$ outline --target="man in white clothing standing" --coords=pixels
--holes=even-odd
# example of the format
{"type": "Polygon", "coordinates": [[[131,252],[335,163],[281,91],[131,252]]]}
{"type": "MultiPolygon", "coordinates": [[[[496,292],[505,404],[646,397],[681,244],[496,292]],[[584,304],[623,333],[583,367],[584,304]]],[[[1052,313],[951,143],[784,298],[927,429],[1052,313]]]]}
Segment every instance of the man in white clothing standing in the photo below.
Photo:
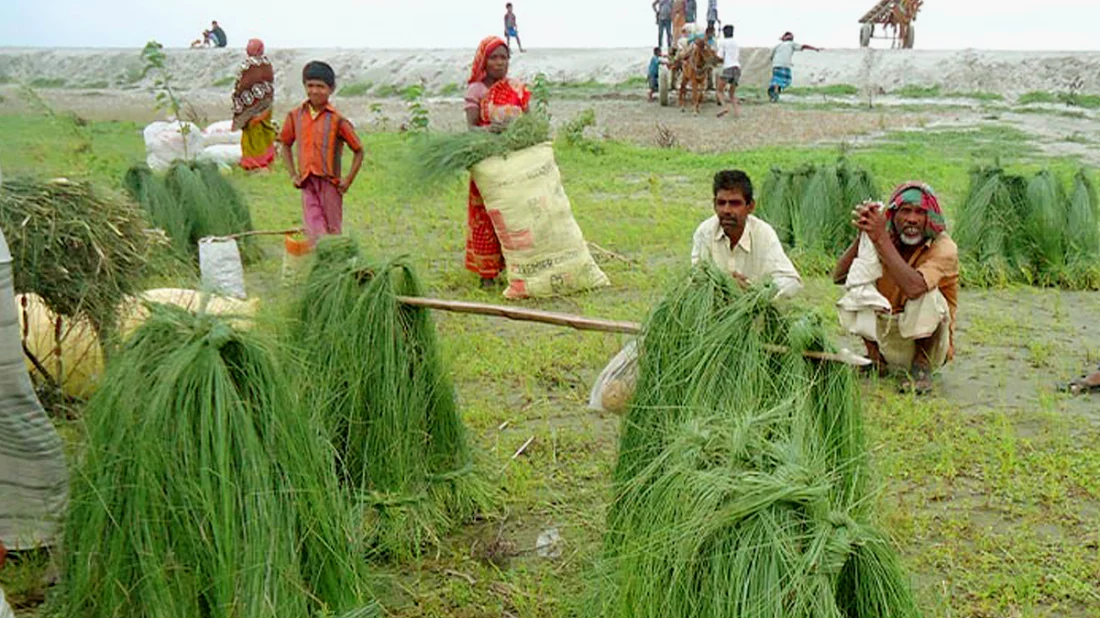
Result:
{"type": "Polygon", "coordinates": [[[723,93],[728,85],[728,92],[735,119],[740,116],[739,102],[736,96],[736,92],[741,76],[740,47],[733,39],[735,26],[728,24],[723,27],[723,38],[718,44],[717,54],[722,60],[722,69],[716,92],[717,103],[721,109],[718,114],[720,118],[729,112],[723,101],[723,93]]]}
{"type": "Polygon", "coordinates": [[[692,256],[693,265],[706,258],[732,275],[743,287],[769,279],[774,282],[778,290],[777,297],[791,297],[802,289],[801,278],[786,254],[773,228],[765,222],[752,215],[755,206],[752,183],[748,175],[740,170],[722,170],[715,175],[713,186],[715,215],[703,222],[694,233],[692,256]]]}

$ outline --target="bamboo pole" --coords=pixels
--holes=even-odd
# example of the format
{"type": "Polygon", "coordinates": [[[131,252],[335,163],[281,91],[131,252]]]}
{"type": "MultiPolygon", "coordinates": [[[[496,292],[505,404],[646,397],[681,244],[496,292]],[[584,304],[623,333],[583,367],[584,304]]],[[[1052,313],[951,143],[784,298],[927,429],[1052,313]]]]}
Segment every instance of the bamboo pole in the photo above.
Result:
{"type": "MultiPolygon", "coordinates": [[[[397,300],[403,304],[420,307],[453,312],[506,318],[519,321],[527,321],[574,328],[578,330],[632,334],[640,334],[642,325],[638,322],[624,321],[615,321],[591,318],[569,314],[488,304],[419,297],[398,296],[397,300]]],[[[806,350],[801,353],[804,357],[819,360],[844,363],[855,366],[870,365],[871,360],[844,349],[837,353],[822,352],[806,350]]],[[[790,350],[785,346],[769,345],[764,348],[773,353],[785,353],[790,350]]]]}
{"type": "Polygon", "coordinates": [[[213,236],[205,237],[201,240],[219,241],[230,240],[235,240],[246,237],[253,236],[278,235],[281,236],[306,232],[304,228],[293,228],[284,230],[256,230],[243,232],[222,236],[213,236]]]}

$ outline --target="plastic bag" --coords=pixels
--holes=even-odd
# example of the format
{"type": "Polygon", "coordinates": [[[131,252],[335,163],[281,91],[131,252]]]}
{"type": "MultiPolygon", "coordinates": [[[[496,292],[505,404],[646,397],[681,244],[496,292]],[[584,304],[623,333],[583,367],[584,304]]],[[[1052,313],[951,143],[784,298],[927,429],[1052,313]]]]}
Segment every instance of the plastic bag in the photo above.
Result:
{"type": "Polygon", "coordinates": [[[626,409],[635,388],[638,370],[638,363],[637,340],[632,338],[608,364],[599,375],[592,388],[588,405],[589,409],[618,414],[622,414],[626,409]]]}
{"type": "MultiPolygon", "coordinates": [[[[57,326],[58,316],[49,310],[43,300],[33,293],[16,295],[16,308],[25,347],[58,384],[65,395],[85,400],[93,394],[105,368],[104,356],[98,336],[91,322],[84,316],[73,318],[61,317],[59,333],[57,326]]],[[[30,358],[24,354],[25,364],[33,376],[39,370],[30,358]]]]}
{"type": "Polygon", "coordinates": [[[143,132],[147,155],[146,162],[151,169],[158,171],[166,170],[174,160],[194,159],[202,149],[204,145],[202,131],[198,126],[188,122],[173,121],[171,122],[154,122],[146,126],[143,132]]]}
{"type": "Polygon", "coordinates": [[[242,132],[232,130],[232,120],[222,120],[211,124],[202,131],[203,135],[204,145],[208,147],[218,145],[239,145],[241,140],[242,132]]]}
{"type": "Polygon", "coordinates": [[[569,200],[565,193],[550,142],[520,150],[505,157],[491,157],[472,167],[471,172],[484,201],[503,250],[509,284],[503,295],[510,299],[556,296],[609,285],[608,278],[593,260],[582,233],[573,216],[569,200]]]}
{"type": "Polygon", "coordinates": [[[15,614],[9,605],[6,601],[4,593],[1,587],[0,589],[0,618],[15,618],[15,614]]]}
{"type": "Polygon", "coordinates": [[[236,241],[232,239],[220,239],[209,237],[199,240],[199,255],[201,276],[203,287],[214,293],[240,299],[246,298],[243,268],[239,251],[236,241]]]}
{"type": "Polygon", "coordinates": [[[198,153],[197,158],[204,161],[212,161],[223,167],[233,167],[239,164],[242,157],[242,151],[241,146],[238,142],[237,144],[227,144],[207,145],[198,153]]]}

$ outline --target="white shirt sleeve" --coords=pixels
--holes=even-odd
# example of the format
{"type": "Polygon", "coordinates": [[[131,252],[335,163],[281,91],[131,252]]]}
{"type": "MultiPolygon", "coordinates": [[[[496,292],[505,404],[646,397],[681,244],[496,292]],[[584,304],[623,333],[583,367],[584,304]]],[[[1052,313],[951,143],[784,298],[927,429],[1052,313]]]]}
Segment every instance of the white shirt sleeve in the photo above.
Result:
{"type": "Polygon", "coordinates": [[[786,254],[774,230],[769,226],[760,231],[764,232],[759,236],[767,263],[767,275],[771,277],[778,288],[777,298],[788,298],[798,294],[803,288],[801,277],[786,254]]]}
{"type": "Polygon", "coordinates": [[[704,224],[700,225],[696,230],[693,237],[693,245],[691,253],[691,265],[696,265],[701,259],[708,258],[710,254],[709,247],[709,241],[705,230],[706,226],[704,221],[704,224]]]}

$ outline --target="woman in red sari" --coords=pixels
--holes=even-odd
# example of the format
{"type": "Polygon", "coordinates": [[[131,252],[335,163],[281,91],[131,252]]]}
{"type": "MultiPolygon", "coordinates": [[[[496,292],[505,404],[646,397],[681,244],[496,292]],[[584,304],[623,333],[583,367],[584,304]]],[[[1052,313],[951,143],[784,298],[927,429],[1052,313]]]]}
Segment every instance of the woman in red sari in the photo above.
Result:
{"type": "MultiPolygon", "coordinates": [[[[502,131],[511,120],[528,111],[531,95],[524,84],[507,76],[511,51],[502,39],[494,36],[484,39],[479,45],[472,67],[465,99],[466,118],[471,130],[502,131]]],[[[495,286],[495,279],[505,267],[500,243],[495,232],[492,221],[475,184],[471,178],[469,191],[465,267],[480,276],[483,289],[495,286]]]]}

